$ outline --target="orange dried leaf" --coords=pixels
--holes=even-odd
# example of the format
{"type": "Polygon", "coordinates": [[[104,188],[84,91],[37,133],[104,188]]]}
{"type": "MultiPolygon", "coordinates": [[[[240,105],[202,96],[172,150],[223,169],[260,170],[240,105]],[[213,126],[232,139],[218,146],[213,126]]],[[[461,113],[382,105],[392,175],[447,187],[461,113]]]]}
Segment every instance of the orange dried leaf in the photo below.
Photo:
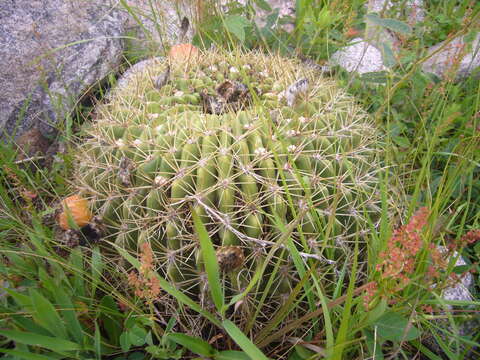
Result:
{"type": "Polygon", "coordinates": [[[77,195],[72,196],[68,197],[62,201],[63,210],[60,214],[58,220],[59,224],[62,229],[67,230],[71,228],[68,222],[68,215],[70,215],[74,222],[77,226],[82,227],[86,225],[90,222],[92,218],[92,214],[88,206],[88,201],[84,199],[77,195]]]}
{"type": "Polygon", "coordinates": [[[192,45],[187,43],[188,44],[179,44],[172,46],[168,54],[168,56],[171,60],[178,61],[183,61],[188,60],[194,58],[198,55],[199,51],[196,47],[192,45]]]}

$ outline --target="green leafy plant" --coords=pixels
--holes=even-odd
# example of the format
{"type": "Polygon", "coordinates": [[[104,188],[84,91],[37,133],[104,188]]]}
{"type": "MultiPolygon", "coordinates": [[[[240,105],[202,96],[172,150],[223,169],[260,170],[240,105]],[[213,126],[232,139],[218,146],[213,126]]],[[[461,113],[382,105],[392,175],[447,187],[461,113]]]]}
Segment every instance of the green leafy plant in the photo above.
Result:
{"type": "MultiPolygon", "coordinates": [[[[95,314],[94,308],[87,307],[97,305],[89,299],[83,275],[84,269],[84,262],[82,254],[75,250],[65,264],[71,271],[65,271],[63,266],[58,263],[58,259],[52,258],[37,237],[35,243],[37,244],[35,252],[26,248],[21,253],[13,249],[2,251],[11,265],[7,268],[2,267],[1,275],[27,285],[27,290],[21,290],[21,286],[15,286],[15,282],[10,279],[11,288],[5,286],[4,290],[7,296],[2,298],[3,329],[0,334],[9,340],[14,342],[15,347],[1,349],[2,352],[23,358],[33,358],[35,353],[41,352],[38,358],[68,358],[83,359],[96,353],[98,358],[103,354],[110,354],[114,347],[100,335],[99,319],[112,319],[113,313],[103,313],[105,301],[103,299],[95,314]],[[41,261],[37,260],[38,253],[55,261],[50,262],[51,271],[47,272],[41,265],[41,261]],[[16,269],[22,269],[21,275],[17,274],[16,269]]],[[[117,322],[122,323],[123,314],[116,313],[117,322]]],[[[111,327],[105,326],[106,333],[113,331],[111,327]]]]}

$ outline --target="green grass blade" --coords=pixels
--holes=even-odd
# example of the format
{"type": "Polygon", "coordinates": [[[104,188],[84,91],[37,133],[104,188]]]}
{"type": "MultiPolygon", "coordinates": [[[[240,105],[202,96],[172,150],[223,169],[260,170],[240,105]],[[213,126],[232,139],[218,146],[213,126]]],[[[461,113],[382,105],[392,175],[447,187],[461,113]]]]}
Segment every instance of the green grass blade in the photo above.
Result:
{"type": "MultiPolygon", "coordinates": [[[[200,314],[208,320],[217,326],[221,326],[221,322],[217,320],[215,316],[209,312],[205,310],[196,302],[173,286],[165,279],[156,273],[155,275],[159,281],[162,289],[172,296],[176,298],[177,301],[189,307],[193,310],[200,314]]],[[[110,243],[113,248],[114,246],[123,258],[124,258],[138,270],[140,269],[140,262],[132,256],[124,249],[120,247],[114,243],[110,243]]]]}
{"type": "Polygon", "coordinates": [[[55,299],[58,305],[61,309],[59,311],[65,322],[68,331],[73,339],[74,339],[79,343],[83,343],[84,339],[84,335],[82,327],[79,321],[72,302],[70,298],[65,291],[60,285],[54,293],[55,299]]]}
{"type": "Polygon", "coordinates": [[[122,331],[122,315],[119,310],[114,298],[110,295],[105,295],[100,301],[98,308],[98,315],[99,319],[102,324],[107,337],[113,345],[117,345],[122,331]]]}
{"type": "Polygon", "coordinates": [[[261,278],[263,274],[263,269],[259,267],[255,272],[252,278],[247,286],[243,292],[237,295],[233,296],[231,300],[226,307],[229,307],[233,305],[244,298],[248,294],[261,278]]]}
{"type": "Polygon", "coordinates": [[[86,297],[85,290],[84,272],[84,268],[83,255],[80,249],[74,249],[71,253],[69,261],[74,274],[73,279],[73,285],[75,289],[75,294],[78,296],[82,296],[86,297]]]}
{"type": "Polygon", "coordinates": [[[304,286],[304,284],[308,279],[316,268],[316,266],[314,266],[303,276],[298,284],[292,290],[289,296],[284,303],[278,310],[270,321],[269,321],[255,338],[255,342],[257,343],[264,339],[278,324],[288,316],[292,308],[292,304],[294,303],[298,296],[304,286]]]}
{"type": "Polygon", "coordinates": [[[173,333],[168,335],[168,339],[178,344],[183,346],[191,351],[196,354],[207,357],[212,357],[215,353],[215,349],[207,342],[199,338],[190,336],[185,334],[177,333],[173,333]]]}
{"type": "Polygon", "coordinates": [[[12,330],[0,330],[0,335],[4,336],[16,342],[27,345],[43,347],[44,348],[60,353],[67,351],[83,350],[80,345],[70,341],[53,337],[40,335],[33,333],[24,332],[12,330]]]}
{"type": "Polygon", "coordinates": [[[337,282],[335,286],[335,291],[334,289],[332,298],[335,299],[339,297],[342,290],[343,290],[344,286],[344,280],[346,275],[348,271],[348,264],[349,263],[345,262],[338,276],[338,278],[337,282]]]}
{"type": "Polygon", "coordinates": [[[224,301],[223,294],[220,283],[220,271],[216,256],[215,250],[207,231],[203,223],[196,212],[192,210],[192,215],[196,231],[199,237],[200,245],[203,257],[209,285],[210,292],[217,310],[223,315],[224,301]]]}
{"type": "Polygon", "coordinates": [[[12,355],[20,359],[31,360],[51,360],[58,357],[54,357],[50,355],[47,356],[18,350],[4,349],[0,349],[0,353],[4,353],[12,355]]]}
{"type": "MultiPolygon", "coordinates": [[[[340,360],[343,358],[342,355],[346,345],[348,338],[348,332],[351,328],[350,324],[351,316],[351,311],[353,304],[354,299],[353,298],[355,285],[357,278],[357,270],[359,249],[358,246],[358,239],[357,237],[355,245],[353,264],[351,272],[351,276],[347,292],[345,303],[342,314],[340,326],[335,343],[332,360],[340,360]]],[[[353,333],[349,335],[352,337],[353,333]]]]}
{"type": "Polygon", "coordinates": [[[30,297],[27,296],[10,289],[6,288],[1,289],[4,291],[14,298],[16,302],[19,306],[23,307],[27,310],[31,310],[33,305],[32,306],[32,301],[30,297]]]}
{"type": "Polygon", "coordinates": [[[250,356],[249,356],[243,352],[234,350],[227,350],[217,353],[213,358],[216,360],[250,360],[250,356]]]}
{"type": "Polygon", "coordinates": [[[91,292],[93,297],[95,294],[95,292],[99,284],[105,264],[102,259],[102,256],[100,250],[98,246],[97,246],[93,249],[91,257],[91,270],[92,274],[91,275],[92,277],[91,282],[92,290],[91,292]]]}
{"type": "MultiPolygon", "coordinates": [[[[298,225],[299,217],[296,218],[298,219],[289,224],[285,229],[285,231],[282,230],[282,234],[278,240],[276,246],[273,246],[269,251],[267,255],[264,259],[262,265],[260,269],[260,275],[263,275],[268,265],[273,263],[273,259],[275,254],[279,247],[285,243],[290,237],[293,231],[298,225]]],[[[245,331],[249,332],[252,328],[260,311],[264,301],[266,297],[266,294],[264,294],[256,306],[256,311],[252,313],[248,322],[245,327],[245,331]]],[[[268,287],[271,281],[269,279],[268,287]]],[[[247,294],[245,291],[243,294],[247,294]]],[[[250,286],[248,284],[247,288],[250,286]]]]}
{"type": "Polygon", "coordinates": [[[95,325],[94,342],[95,356],[97,360],[101,360],[101,336],[100,329],[98,325],[97,321],[95,321],[95,325]]]}
{"type": "Polygon", "coordinates": [[[250,339],[246,337],[243,333],[232,321],[228,320],[224,320],[222,323],[223,327],[230,336],[241,349],[253,360],[268,360],[268,358],[252,343],[250,339]]]}
{"type": "Polygon", "coordinates": [[[48,330],[51,334],[56,336],[62,339],[68,339],[67,331],[64,326],[63,322],[55,308],[48,299],[47,299],[36,290],[30,289],[30,295],[35,313],[34,318],[41,326],[48,330]]]}
{"type": "Polygon", "coordinates": [[[231,350],[225,350],[227,351],[222,351],[216,354],[214,357],[215,360],[250,360],[251,358],[243,352],[231,350]]]}
{"type": "Polygon", "coordinates": [[[334,340],[333,329],[332,323],[330,315],[329,307],[327,302],[328,300],[322,289],[317,289],[317,295],[319,298],[321,306],[322,311],[323,310],[322,314],[324,319],[325,325],[326,340],[327,350],[328,351],[331,349],[334,344],[334,340]]]}
{"type": "Polygon", "coordinates": [[[431,360],[441,360],[443,359],[439,356],[438,356],[435,354],[420,342],[418,340],[415,340],[411,341],[411,343],[416,346],[423,355],[427,357],[431,360]]]}
{"type": "Polygon", "coordinates": [[[0,312],[4,318],[9,318],[12,322],[13,328],[20,330],[47,336],[50,336],[50,333],[42,327],[33,321],[23,313],[17,314],[19,313],[12,313],[10,308],[0,307],[0,312]]]}
{"type": "MultiPolygon", "coordinates": [[[[259,343],[258,344],[259,347],[264,347],[277,340],[289,332],[294,330],[306,322],[317,318],[324,313],[323,307],[318,309],[290,322],[282,328],[277,330],[276,332],[270,335],[259,343]]],[[[327,310],[331,309],[343,303],[346,299],[348,294],[340,297],[332,301],[327,304],[327,310]]],[[[358,295],[362,293],[368,287],[370,283],[363,285],[354,290],[354,295],[358,295]]]]}
{"type": "MultiPolygon", "coordinates": [[[[297,248],[294,244],[290,236],[286,241],[286,245],[290,253],[291,258],[300,277],[304,277],[306,270],[302,259],[297,248]]],[[[310,309],[313,310],[315,302],[314,300],[313,293],[311,287],[311,285],[307,280],[304,285],[304,289],[309,303],[310,309]]],[[[278,226],[282,232],[286,232],[287,230],[285,226],[277,214],[274,214],[276,226],[278,226]]]]}
{"type": "MultiPolygon", "coordinates": [[[[316,280],[313,276],[313,271],[308,272],[308,277],[306,278],[307,271],[300,254],[291,237],[290,236],[285,239],[285,244],[289,250],[289,254],[299,275],[302,279],[301,283],[303,284],[304,292],[306,295],[309,305],[310,311],[314,311],[316,308],[313,294],[312,285],[308,280],[313,281],[320,292],[320,287],[316,284],[316,280]]],[[[333,333],[329,313],[325,311],[324,315],[325,321],[325,328],[327,335],[327,345],[329,341],[333,346],[333,333]]],[[[276,213],[273,213],[276,226],[278,227],[283,234],[288,233],[288,229],[276,213]]],[[[267,325],[262,329],[261,333],[255,339],[261,339],[268,334],[269,326],[267,325]]],[[[311,269],[317,267],[314,264],[311,269]]]]}
{"type": "Polygon", "coordinates": [[[38,270],[38,279],[42,284],[42,288],[46,290],[51,294],[55,294],[56,291],[59,286],[53,280],[49,275],[46,270],[42,267],[41,266],[38,270]]]}
{"type": "MultiPolygon", "coordinates": [[[[271,272],[268,276],[268,280],[263,290],[263,293],[256,305],[256,309],[252,314],[244,329],[245,332],[250,332],[257,320],[258,315],[260,314],[263,307],[268,294],[274,282],[277,273],[278,273],[280,266],[280,262],[275,260],[271,261],[271,260],[266,261],[266,259],[263,263],[263,269],[265,269],[265,265],[270,264],[274,265],[271,272]]],[[[282,255],[285,251],[285,249],[281,249],[281,255],[278,257],[280,258],[284,255],[282,255]]],[[[274,253],[275,249],[272,248],[269,254],[270,255],[274,253]]]]}

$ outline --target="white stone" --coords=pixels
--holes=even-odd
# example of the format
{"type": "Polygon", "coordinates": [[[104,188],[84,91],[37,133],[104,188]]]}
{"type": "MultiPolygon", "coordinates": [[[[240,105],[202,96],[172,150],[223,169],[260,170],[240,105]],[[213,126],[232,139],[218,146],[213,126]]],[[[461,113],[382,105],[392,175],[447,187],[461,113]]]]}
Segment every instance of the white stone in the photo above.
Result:
{"type": "Polygon", "coordinates": [[[480,67],[480,33],[477,34],[471,45],[471,49],[465,48],[467,45],[464,37],[459,37],[452,40],[447,44],[447,41],[442,42],[432,47],[428,51],[428,55],[438,52],[422,64],[423,71],[435,74],[439,77],[442,78],[451,70],[458,65],[455,76],[457,80],[465,78],[469,76],[471,72],[480,67]],[[461,52],[466,49],[465,53],[461,52]]]}
{"type": "MultiPolygon", "coordinates": [[[[449,301],[472,301],[473,299],[470,290],[474,284],[474,280],[472,274],[467,272],[461,276],[459,282],[453,286],[445,288],[442,292],[442,299],[449,301]]],[[[465,261],[456,251],[450,257],[457,258],[455,266],[460,266],[467,265],[465,261]]],[[[438,246],[439,250],[443,253],[447,252],[446,248],[442,246],[438,246]]]]}
{"type": "Polygon", "coordinates": [[[355,38],[345,47],[339,50],[332,55],[330,61],[330,65],[338,65],[350,72],[356,71],[360,74],[382,71],[387,69],[384,65],[381,52],[374,46],[365,41],[360,38],[355,38]]]}
{"type": "MultiPolygon", "coordinates": [[[[116,88],[123,88],[131,81],[137,76],[139,76],[146,71],[147,71],[155,64],[159,64],[166,58],[160,57],[152,58],[140,61],[131,67],[124,73],[122,75],[117,82],[116,88]]],[[[152,74],[152,80],[153,78],[155,74],[152,74]]]]}

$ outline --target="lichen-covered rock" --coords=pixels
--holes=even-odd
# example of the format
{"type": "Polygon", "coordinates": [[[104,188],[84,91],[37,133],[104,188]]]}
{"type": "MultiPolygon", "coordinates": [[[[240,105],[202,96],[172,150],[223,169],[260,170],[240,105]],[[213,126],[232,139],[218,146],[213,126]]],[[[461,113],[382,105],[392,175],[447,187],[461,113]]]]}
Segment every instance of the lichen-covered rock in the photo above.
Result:
{"type": "Polygon", "coordinates": [[[466,78],[477,69],[477,77],[480,77],[478,70],[480,67],[480,32],[478,32],[471,42],[467,42],[465,37],[460,37],[442,42],[428,49],[428,54],[432,56],[422,64],[423,71],[433,73],[441,78],[452,75],[458,80],[466,78]]]}
{"type": "MultiPolygon", "coordinates": [[[[194,24],[201,16],[202,9],[201,2],[187,0],[165,1],[133,0],[126,0],[129,10],[135,13],[136,18],[129,16],[129,29],[133,30],[134,35],[137,39],[128,39],[132,46],[138,47],[142,51],[164,52],[171,46],[180,42],[187,42],[192,40],[195,31],[194,24]],[[186,17],[189,21],[190,25],[186,31],[182,31],[182,20],[186,17]],[[137,20],[141,21],[138,24],[137,20]]],[[[128,12],[126,8],[123,11],[128,12]]]]}
{"type": "MultiPolygon", "coordinates": [[[[423,340],[426,345],[436,353],[440,355],[445,353],[445,348],[439,344],[439,340],[443,341],[443,346],[447,346],[451,352],[455,352],[457,346],[465,353],[463,359],[468,360],[478,359],[478,346],[465,352],[467,346],[462,342],[457,341],[457,336],[467,339],[472,340],[477,333],[480,326],[480,318],[475,315],[475,305],[468,306],[472,312],[473,316],[470,316],[466,313],[465,319],[456,318],[455,326],[453,326],[450,320],[441,316],[432,320],[435,325],[432,330],[440,338],[436,338],[428,332],[423,340]]],[[[469,303],[473,301],[472,293],[474,290],[474,276],[468,272],[458,276],[457,282],[452,284],[441,291],[441,298],[447,302],[454,301],[469,303]]],[[[447,263],[456,258],[455,266],[463,266],[467,265],[464,259],[455,251],[447,257],[447,263]]],[[[455,306],[447,303],[443,306],[442,310],[450,311],[455,315],[455,306]]],[[[444,254],[448,254],[448,249],[442,246],[438,246],[439,251],[444,254]]]]}
{"type": "MultiPolygon", "coordinates": [[[[474,279],[471,273],[468,272],[459,277],[459,282],[454,285],[448,287],[442,290],[442,298],[447,301],[466,301],[464,302],[472,301],[473,299],[471,292],[473,289],[474,283],[474,279]]],[[[466,261],[454,251],[450,257],[456,259],[455,266],[463,266],[467,265],[466,261]]],[[[445,247],[439,246],[439,250],[443,253],[447,253],[448,250],[445,247]]],[[[448,309],[452,306],[447,305],[448,309]]]]}
{"type": "Polygon", "coordinates": [[[90,86],[103,78],[118,65],[121,59],[122,45],[120,37],[123,33],[126,19],[118,10],[109,6],[108,2],[97,0],[60,1],[56,0],[6,0],[0,2],[0,56],[3,60],[0,64],[0,80],[2,91],[0,98],[0,138],[4,130],[9,134],[21,134],[33,127],[38,128],[44,136],[52,136],[55,126],[61,123],[78,99],[90,86]]]}
{"type": "Polygon", "coordinates": [[[330,65],[337,65],[349,72],[357,72],[360,74],[371,72],[379,72],[387,69],[384,64],[381,51],[376,47],[361,38],[355,38],[346,46],[332,54],[330,61],[330,65]]]}
{"type": "Polygon", "coordinates": [[[380,156],[382,151],[380,136],[368,115],[331,80],[320,78],[316,72],[297,61],[258,54],[221,54],[209,52],[190,62],[171,63],[158,59],[144,66],[142,72],[134,72],[109,96],[109,102],[98,108],[98,120],[85,129],[87,140],[78,150],[77,188],[92,201],[96,214],[102,216],[109,233],[105,239],[134,251],[146,240],[152,244],[160,273],[192,296],[207,299],[203,260],[192,220],[192,211],[196,212],[205,225],[217,251],[227,295],[237,294],[251,281],[259,281],[248,296],[258,302],[263,293],[269,307],[278,302],[281,294],[288,294],[300,278],[286,251],[286,232],[303,259],[316,258],[324,264],[347,261],[352,250],[350,242],[361,241],[363,232],[368,231],[378,218],[380,206],[378,176],[382,169],[380,156]],[[169,80],[159,83],[157,79],[166,75],[169,80]],[[264,275],[253,280],[259,270],[264,275]]]}

